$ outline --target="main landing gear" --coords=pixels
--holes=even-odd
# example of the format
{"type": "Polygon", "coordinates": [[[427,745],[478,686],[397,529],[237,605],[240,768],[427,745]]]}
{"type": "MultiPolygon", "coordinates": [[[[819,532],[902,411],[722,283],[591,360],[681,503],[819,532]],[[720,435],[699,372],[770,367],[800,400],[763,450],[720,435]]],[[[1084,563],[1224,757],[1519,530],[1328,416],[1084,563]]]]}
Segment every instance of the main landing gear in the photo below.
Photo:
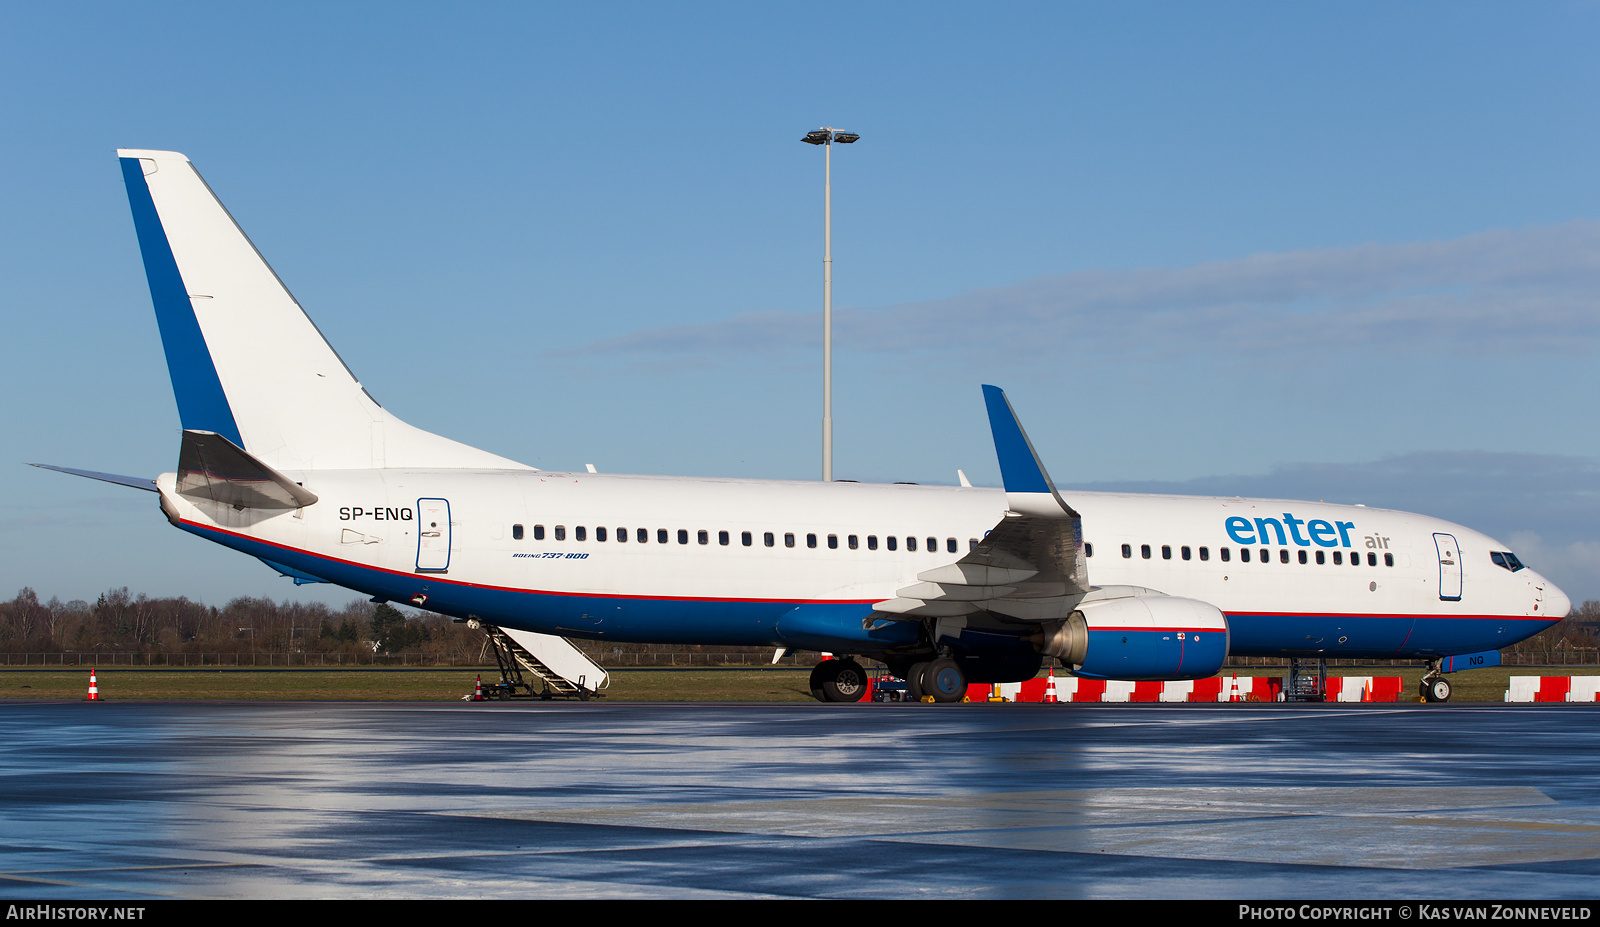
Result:
{"type": "Polygon", "coordinates": [[[1436,659],[1430,662],[1428,671],[1422,678],[1419,685],[1419,693],[1422,699],[1427,702],[1448,702],[1452,693],[1452,688],[1451,684],[1441,671],[1441,661],[1436,659]]]}
{"type": "Polygon", "coordinates": [[[964,669],[959,660],[946,656],[937,656],[930,660],[918,660],[909,664],[890,662],[890,671],[906,681],[906,696],[908,700],[920,702],[926,699],[941,703],[958,702],[966,695],[967,683],[964,669]]]}
{"type": "Polygon", "coordinates": [[[865,698],[870,688],[866,671],[860,664],[851,659],[824,660],[815,667],[810,675],[809,687],[814,697],[823,702],[858,702],[865,698]]]}
{"type": "Polygon", "coordinates": [[[912,664],[907,677],[908,691],[916,701],[930,696],[934,702],[941,703],[959,702],[965,695],[967,687],[965,675],[959,663],[948,657],[941,657],[931,661],[912,664]]]}
{"type": "MultiPolygon", "coordinates": [[[[906,666],[891,666],[891,670],[906,680],[906,697],[912,701],[923,701],[926,697],[938,703],[960,702],[967,692],[967,681],[964,670],[959,661],[950,657],[939,657],[932,660],[916,662],[906,666]]],[[[836,659],[819,662],[810,675],[809,688],[814,697],[823,702],[856,702],[865,699],[870,688],[866,670],[853,659],[836,659]]]]}

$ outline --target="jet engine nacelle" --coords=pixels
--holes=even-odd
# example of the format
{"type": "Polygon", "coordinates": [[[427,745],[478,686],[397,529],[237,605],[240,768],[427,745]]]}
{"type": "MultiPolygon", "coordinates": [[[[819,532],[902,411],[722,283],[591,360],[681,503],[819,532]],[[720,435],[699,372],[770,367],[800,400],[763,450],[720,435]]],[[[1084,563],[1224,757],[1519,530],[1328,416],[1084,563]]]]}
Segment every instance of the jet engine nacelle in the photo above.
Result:
{"type": "Polygon", "coordinates": [[[1066,620],[1045,626],[1036,641],[1042,653],[1059,658],[1075,675],[1105,679],[1134,680],[1202,679],[1218,673],[1228,655],[1229,635],[1225,616],[1217,607],[1203,601],[1159,594],[1147,594],[1085,600],[1066,620]]]}

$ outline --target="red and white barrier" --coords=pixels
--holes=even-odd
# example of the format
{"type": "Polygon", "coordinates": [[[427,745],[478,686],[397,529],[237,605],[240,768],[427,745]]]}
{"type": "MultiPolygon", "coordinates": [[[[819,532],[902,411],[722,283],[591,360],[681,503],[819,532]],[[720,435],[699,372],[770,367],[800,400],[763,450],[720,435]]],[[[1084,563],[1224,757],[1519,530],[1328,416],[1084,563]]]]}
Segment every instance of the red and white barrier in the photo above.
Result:
{"type": "Polygon", "coordinates": [[[1600,701],[1600,676],[1511,676],[1504,697],[1505,702],[1591,702],[1600,701]]]}
{"type": "MultiPolygon", "coordinates": [[[[1011,702],[1177,703],[1276,702],[1285,681],[1279,677],[1257,676],[1223,676],[1184,681],[1140,681],[1096,680],[1068,676],[1057,678],[1052,675],[1017,683],[969,684],[967,696],[969,702],[985,702],[998,699],[1011,702]]],[[[1351,702],[1396,702],[1403,691],[1403,677],[1330,677],[1327,681],[1327,695],[1330,701],[1351,702]]],[[[1594,699],[1592,687],[1585,700],[1594,699]]]]}

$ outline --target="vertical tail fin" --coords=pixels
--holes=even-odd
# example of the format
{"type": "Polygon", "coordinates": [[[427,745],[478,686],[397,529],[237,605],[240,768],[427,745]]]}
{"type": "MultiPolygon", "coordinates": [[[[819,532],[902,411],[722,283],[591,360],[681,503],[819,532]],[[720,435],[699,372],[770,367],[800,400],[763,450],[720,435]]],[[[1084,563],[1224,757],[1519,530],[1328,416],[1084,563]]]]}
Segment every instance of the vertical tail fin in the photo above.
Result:
{"type": "Polygon", "coordinates": [[[217,433],[276,469],[457,468],[525,468],[520,464],[414,428],[392,416],[370,397],[184,155],[164,151],[118,150],[183,429],[217,433]]]}

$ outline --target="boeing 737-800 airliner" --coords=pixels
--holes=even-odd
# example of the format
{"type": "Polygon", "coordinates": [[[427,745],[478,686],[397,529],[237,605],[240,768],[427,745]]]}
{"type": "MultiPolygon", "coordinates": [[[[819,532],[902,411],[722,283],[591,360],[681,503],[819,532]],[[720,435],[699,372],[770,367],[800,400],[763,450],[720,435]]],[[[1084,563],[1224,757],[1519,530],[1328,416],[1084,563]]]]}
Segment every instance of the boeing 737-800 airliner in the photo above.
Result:
{"type": "MultiPolygon", "coordinates": [[[[1499,542],[1460,525],[1397,511],[1309,502],[1057,491],[1001,390],[982,387],[1005,489],[658,477],[541,471],[406,425],[368,395],[183,154],[123,149],[120,160],[183,429],[177,469],[153,481],[68,470],[155,491],[171,524],[308,580],[321,580],[443,614],[541,634],[593,640],[758,645],[875,657],[935,700],[958,700],[968,683],[1030,679],[1048,656],[1082,677],[1182,680],[1215,675],[1229,654],[1310,658],[1418,658],[1431,660],[1424,695],[1448,699],[1447,670],[1498,661],[1498,649],[1537,633],[1567,615],[1569,599],[1499,542]]],[[[825,700],[857,700],[864,693],[862,666],[849,658],[820,663],[812,684],[825,700]]]]}

